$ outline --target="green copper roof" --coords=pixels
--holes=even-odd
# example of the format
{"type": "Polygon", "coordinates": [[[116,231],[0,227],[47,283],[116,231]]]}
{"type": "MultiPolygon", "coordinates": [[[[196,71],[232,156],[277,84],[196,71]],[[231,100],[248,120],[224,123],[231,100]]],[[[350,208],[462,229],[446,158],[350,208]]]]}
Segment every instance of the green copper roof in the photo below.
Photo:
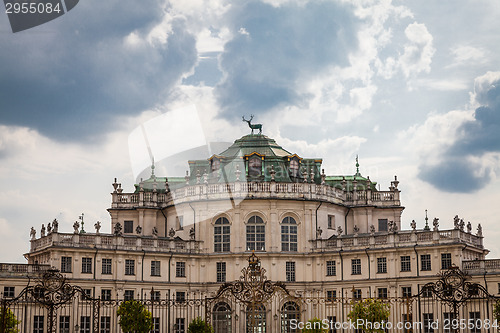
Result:
{"type": "Polygon", "coordinates": [[[273,156],[282,157],[292,155],[291,153],[284,149],[276,143],[276,141],[264,135],[260,134],[256,134],[254,135],[250,134],[243,137],[237,140],[226,150],[219,155],[228,158],[233,158],[239,156],[243,156],[248,155],[255,152],[261,155],[268,156],[273,156]]]}
{"type": "MultiPolygon", "coordinates": [[[[345,188],[349,191],[353,191],[356,182],[356,188],[361,189],[369,187],[376,192],[376,182],[372,182],[369,178],[363,177],[359,171],[359,161],[356,155],[355,175],[334,175],[328,176],[322,175],[321,166],[323,159],[303,158],[286,150],[277,144],[275,140],[261,134],[250,134],[238,139],[225,151],[202,160],[188,160],[189,170],[188,177],[168,177],[169,185],[172,190],[186,185],[203,184],[204,182],[213,183],[241,181],[269,181],[273,179],[277,182],[303,182],[305,176],[310,183],[312,176],[314,183],[319,184],[323,181],[330,186],[338,188],[345,188]],[[254,153],[258,155],[257,161],[250,166],[248,158],[254,153]],[[291,162],[295,163],[293,168],[291,162]]],[[[165,177],[155,177],[153,167],[150,179],[143,181],[142,186],[145,191],[151,191],[154,187],[160,192],[165,191],[165,177]]],[[[136,184],[136,192],[141,187],[136,184]]]]}

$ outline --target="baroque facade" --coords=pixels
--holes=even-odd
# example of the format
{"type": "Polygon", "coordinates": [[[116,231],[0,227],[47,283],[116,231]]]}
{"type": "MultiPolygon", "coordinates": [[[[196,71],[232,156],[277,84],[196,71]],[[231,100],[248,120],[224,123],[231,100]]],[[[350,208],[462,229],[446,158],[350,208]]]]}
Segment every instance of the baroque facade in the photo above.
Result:
{"type": "MultiPolygon", "coordinates": [[[[485,285],[491,295],[499,292],[498,260],[486,260],[487,251],[483,246],[483,237],[480,224],[475,230],[456,215],[451,230],[440,230],[438,219],[418,230],[414,220],[406,231],[401,224],[402,205],[396,176],[386,191],[378,190],[375,182],[360,173],[358,163],[352,175],[328,176],[321,168],[322,160],[318,158],[305,158],[289,152],[265,135],[251,134],[238,139],[228,149],[207,159],[188,161],[189,172],[183,177],[157,177],[152,166],[151,177],[136,185],[133,191],[126,193],[115,178],[110,211],[112,234],[100,233],[100,224],[96,223],[94,232],[85,232],[77,221],[72,232],[60,232],[57,220],[52,222],[39,236],[32,229],[31,250],[25,255],[29,264],[0,264],[0,285],[4,291],[4,297],[14,297],[27,284],[26,276],[39,268],[56,267],[73,283],[82,287],[92,297],[104,299],[199,299],[214,295],[223,282],[238,280],[252,252],[258,255],[270,281],[283,281],[292,294],[329,299],[340,298],[377,298],[406,297],[419,293],[424,285],[435,280],[441,270],[455,265],[470,274],[473,280],[485,285]]],[[[181,331],[188,319],[180,318],[165,331],[181,331]]],[[[269,318],[284,304],[278,304],[269,310],[269,318]]],[[[270,329],[278,324],[267,318],[270,329]]]]}

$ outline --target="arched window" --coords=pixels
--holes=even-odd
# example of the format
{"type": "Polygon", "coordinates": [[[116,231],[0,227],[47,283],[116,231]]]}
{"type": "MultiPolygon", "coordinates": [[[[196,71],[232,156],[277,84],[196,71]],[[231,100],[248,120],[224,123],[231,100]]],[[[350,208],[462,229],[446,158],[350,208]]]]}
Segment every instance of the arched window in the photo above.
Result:
{"type": "Polygon", "coordinates": [[[294,158],[290,160],[289,168],[290,174],[293,177],[298,177],[299,165],[298,159],[294,158]]]}
{"type": "Polygon", "coordinates": [[[247,251],[265,251],[265,225],[261,217],[257,216],[252,216],[248,221],[246,228],[247,251]]]}
{"type": "Polygon", "coordinates": [[[290,217],[285,217],[282,222],[281,227],[281,237],[282,251],[290,251],[297,252],[297,224],[294,218],[290,217]]]}
{"type": "Polygon", "coordinates": [[[228,304],[224,302],[220,302],[215,305],[213,310],[212,319],[213,326],[214,330],[214,333],[232,333],[231,316],[231,309],[228,304]]]}
{"type": "Polygon", "coordinates": [[[300,321],[300,310],[298,305],[294,302],[289,301],[284,304],[281,309],[281,333],[287,333],[298,332],[298,330],[296,329],[292,329],[291,326],[291,320],[296,320],[296,322],[300,321]]]}
{"type": "Polygon", "coordinates": [[[248,174],[249,178],[257,178],[261,176],[262,174],[262,158],[258,156],[251,156],[248,160],[248,174]]]}
{"type": "Polygon", "coordinates": [[[266,333],[266,307],[262,304],[257,304],[252,307],[247,307],[247,312],[246,316],[247,322],[247,333],[266,333]]]}
{"type": "Polygon", "coordinates": [[[216,158],[213,158],[211,161],[211,171],[213,172],[219,170],[220,166],[220,160],[216,158]]]}
{"type": "Polygon", "coordinates": [[[221,217],[216,220],[214,228],[214,252],[230,252],[230,225],[228,219],[224,217],[221,217]]]}

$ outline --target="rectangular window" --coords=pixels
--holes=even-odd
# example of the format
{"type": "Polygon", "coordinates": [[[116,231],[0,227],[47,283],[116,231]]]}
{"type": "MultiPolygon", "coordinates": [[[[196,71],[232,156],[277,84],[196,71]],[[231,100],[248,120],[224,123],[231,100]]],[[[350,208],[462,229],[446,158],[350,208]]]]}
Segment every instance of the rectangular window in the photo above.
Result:
{"type": "MultiPolygon", "coordinates": [[[[216,224],[214,228],[214,252],[229,252],[230,250],[230,226],[228,225],[218,225],[216,224]]],[[[220,218],[218,221],[221,220],[220,218]]],[[[226,223],[229,224],[229,222],[226,223]]],[[[223,223],[225,222],[220,222],[223,223]]]]}
{"type": "Polygon", "coordinates": [[[217,277],[216,275],[217,282],[226,282],[226,262],[217,262],[216,265],[216,271],[217,277]]]}
{"type": "Polygon", "coordinates": [[[421,271],[431,271],[431,255],[429,254],[423,254],[425,255],[421,255],[421,271]]]}
{"type": "Polygon", "coordinates": [[[286,262],[286,281],[289,282],[295,282],[295,277],[296,279],[295,272],[295,262],[286,262]]]}
{"type": "Polygon", "coordinates": [[[127,259],[125,261],[125,275],[135,275],[135,260],[131,260],[127,259]]]}
{"type": "Polygon", "coordinates": [[[80,333],[90,333],[91,325],[91,323],[90,316],[81,316],[80,319],[80,333]]]}
{"type": "Polygon", "coordinates": [[[424,333],[433,333],[434,331],[433,326],[430,324],[434,321],[434,317],[433,313],[424,313],[423,316],[423,323],[424,333]]]}
{"type": "Polygon", "coordinates": [[[176,262],[176,277],[186,277],[185,264],[185,262],[176,262]]]}
{"type": "Polygon", "coordinates": [[[160,261],[151,261],[151,276],[159,276],[161,275],[160,266],[160,261]]]}
{"type": "Polygon", "coordinates": [[[407,298],[407,297],[411,297],[412,295],[412,293],[411,286],[407,287],[403,287],[401,288],[402,292],[402,297],[407,298]]]}
{"type": "Polygon", "coordinates": [[[186,298],[186,293],[182,291],[177,291],[175,295],[176,297],[176,302],[183,303],[185,302],[186,298]]]}
{"type": "Polygon", "coordinates": [[[352,275],[360,275],[361,273],[361,259],[352,259],[351,261],[352,275]]]}
{"type": "Polygon", "coordinates": [[[387,288],[378,288],[377,290],[377,294],[379,299],[386,299],[388,296],[388,292],[387,288]]]}
{"type": "Polygon", "coordinates": [[[92,296],[92,289],[83,289],[84,293],[86,297],[91,298],[92,296]]]}
{"type": "Polygon", "coordinates": [[[327,290],[327,301],[330,302],[334,301],[335,300],[337,296],[336,295],[336,290],[327,290]]]}
{"type": "Polygon", "coordinates": [[[431,288],[429,287],[423,287],[422,297],[423,297],[427,298],[432,297],[432,293],[433,293],[431,288]]]}
{"type": "Polygon", "coordinates": [[[71,273],[72,271],[72,257],[61,257],[61,272],[64,273],[71,273]]]}
{"type": "Polygon", "coordinates": [[[336,276],[336,261],[332,260],[334,261],[327,261],[326,266],[326,271],[327,269],[326,275],[329,276],[336,276]]]}
{"type": "Polygon", "coordinates": [[[14,298],[15,296],[15,287],[7,286],[6,287],[5,285],[3,294],[4,298],[14,298]]]}
{"type": "Polygon", "coordinates": [[[92,273],[92,258],[82,258],[82,273],[92,273]]]}
{"type": "Polygon", "coordinates": [[[33,323],[33,333],[44,333],[44,316],[34,316],[33,323]]]}
{"type": "Polygon", "coordinates": [[[413,329],[411,327],[413,326],[412,315],[413,314],[409,314],[409,315],[404,313],[402,316],[404,326],[403,333],[413,333],[413,329]],[[405,324],[408,323],[410,324],[405,324]],[[409,326],[406,326],[407,325],[409,326]]]}
{"type": "Polygon", "coordinates": [[[246,228],[247,251],[265,251],[265,225],[247,225],[246,228]]]}
{"type": "Polygon", "coordinates": [[[124,233],[131,234],[129,233],[133,233],[133,221],[124,221],[124,233]]]}
{"type": "Polygon", "coordinates": [[[70,316],[60,316],[59,319],[59,333],[70,333],[70,316]]]}
{"type": "Polygon", "coordinates": [[[154,291],[154,289],[151,293],[151,300],[154,301],[160,301],[161,298],[160,291],[154,291]]]}
{"type": "Polygon", "coordinates": [[[336,333],[337,331],[337,329],[335,327],[336,321],[337,323],[336,316],[327,316],[328,324],[329,328],[328,333],[336,333]]]}
{"type": "Polygon", "coordinates": [[[134,299],[134,290],[125,290],[124,293],[124,300],[126,301],[134,299]]]}
{"type": "Polygon", "coordinates": [[[442,253],[441,256],[441,269],[447,269],[452,266],[452,264],[451,253],[442,253]]]}
{"type": "Polygon", "coordinates": [[[112,259],[102,259],[102,273],[103,275],[107,275],[112,274],[112,259]]]}
{"type": "Polygon", "coordinates": [[[353,298],[356,299],[360,299],[362,298],[362,294],[361,289],[354,289],[353,292],[353,298]]]}
{"type": "Polygon", "coordinates": [[[471,333],[480,333],[481,331],[482,324],[481,319],[480,312],[469,312],[469,318],[468,323],[472,324],[469,326],[470,330],[471,333]]]}
{"type": "Polygon", "coordinates": [[[152,327],[151,333],[159,333],[160,331],[160,318],[158,317],[153,317],[152,319],[153,325],[153,329],[152,327]]]}
{"type": "Polygon", "coordinates": [[[177,216],[176,218],[177,230],[183,230],[184,223],[183,222],[183,216],[177,216]]]}
{"type": "Polygon", "coordinates": [[[381,257],[383,258],[377,258],[377,273],[387,273],[387,261],[385,257],[381,257]]]}
{"type": "Polygon", "coordinates": [[[444,323],[448,324],[449,322],[449,325],[443,326],[443,330],[445,333],[449,333],[452,332],[452,328],[451,330],[453,324],[452,320],[456,319],[454,313],[452,312],[444,312],[443,315],[443,325],[444,323]]]}
{"type": "Polygon", "coordinates": [[[388,219],[378,219],[378,231],[388,231],[388,219]]]}
{"type": "Polygon", "coordinates": [[[175,322],[174,331],[176,333],[185,333],[185,318],[176,318],[175,322]]]}
{"type": "Polygon", "coordinates": [[[402,256],[400,257],[401,263],[401,272],[411,272],[411,260],[410,256],[402,256]]]}
{"type": "Polygon", "coordinates": [[[103,300],[107,301],[111,300],[111,291],[112,293],[111,289],[101,289],[101,300],[103,300]]]}
{"type": "Polygon", "coordinates": [[[110,333],[111,319],[111,317],[107,316],[101,316],[100,321],[100,333],[110,333]]]}
{"type": "Polygon", "coordinates": [[[328,215],[328,229],[334,229],[335,227],[335,215],[328,215]]]}

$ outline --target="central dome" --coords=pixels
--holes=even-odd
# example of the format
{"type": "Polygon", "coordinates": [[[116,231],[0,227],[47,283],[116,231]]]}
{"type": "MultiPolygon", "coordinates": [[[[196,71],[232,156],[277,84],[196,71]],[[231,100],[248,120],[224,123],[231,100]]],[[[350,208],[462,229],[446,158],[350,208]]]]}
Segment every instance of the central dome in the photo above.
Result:
{"type": "Polygon", "coordinates": [[[226,158],[233,158],[239,156],[247,156],[253,153],[256,153],[262,156],[269,156],[283,157],[292,155],[292,154],[277,144],[275,140],[264,135],[260,134],[253,135],[251,134],[236,140],[230,147],[219,155],[226,158]]]}

